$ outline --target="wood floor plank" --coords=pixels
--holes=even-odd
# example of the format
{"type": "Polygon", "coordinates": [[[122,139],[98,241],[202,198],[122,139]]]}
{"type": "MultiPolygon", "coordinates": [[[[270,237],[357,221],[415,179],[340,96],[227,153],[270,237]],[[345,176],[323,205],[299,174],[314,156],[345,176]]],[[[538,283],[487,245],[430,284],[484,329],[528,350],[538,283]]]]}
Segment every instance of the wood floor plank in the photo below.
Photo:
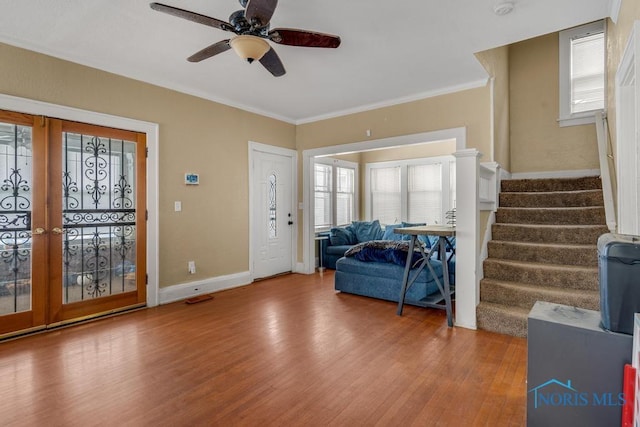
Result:
{"type": "Polygon", "coordinates": [[[394,303],[334,292],[332,271],[309,276],[293,274],[257,282],[249,286],[217,293],[214,299],[190,306],[181,302],[134,312],[0,343],[0,424],[10,426],[174,425],[233,426],[276,425],[296,426],[497,425],[524,425],[526,397],[526,340],[486,332],[447,327],[443,311],[406,306],[403,316],[396,316],[394,303]]]}

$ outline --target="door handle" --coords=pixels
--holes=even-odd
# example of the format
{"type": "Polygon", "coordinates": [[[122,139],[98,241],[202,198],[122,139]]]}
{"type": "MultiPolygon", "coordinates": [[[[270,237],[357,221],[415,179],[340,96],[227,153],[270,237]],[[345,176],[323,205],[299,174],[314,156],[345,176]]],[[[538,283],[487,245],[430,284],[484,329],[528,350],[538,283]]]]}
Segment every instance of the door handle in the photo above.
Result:
{"type": "Polygon", "coordinates": [[[60,235],[58,234],[62,234],[66,231],[58,227],[54,227],[52,230],[53,234],[60,235]]]}
{"type": "Polygon", "coordinates": [[[288,221],[288,225],[292,225],[294,223],[292,221],[288,221]]]}
{"type": "Polygon", "coordinates": [[[36,228],[32,231],[33,236],[34,235],[41,235],[46,233],[46,230],[44,228],[40,227],[36,228]]]}

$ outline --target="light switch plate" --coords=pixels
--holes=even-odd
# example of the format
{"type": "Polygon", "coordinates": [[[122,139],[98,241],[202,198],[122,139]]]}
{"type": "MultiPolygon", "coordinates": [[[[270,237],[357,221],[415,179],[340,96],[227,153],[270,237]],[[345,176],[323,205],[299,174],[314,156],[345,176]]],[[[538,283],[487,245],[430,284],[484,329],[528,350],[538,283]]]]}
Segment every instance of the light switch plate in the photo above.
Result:
{"type": "Polygon", "coordinates": [[[175,201],[174,204],[174,208],[175,212],[180,212],[182,210],[181,201],[175,201]]]}

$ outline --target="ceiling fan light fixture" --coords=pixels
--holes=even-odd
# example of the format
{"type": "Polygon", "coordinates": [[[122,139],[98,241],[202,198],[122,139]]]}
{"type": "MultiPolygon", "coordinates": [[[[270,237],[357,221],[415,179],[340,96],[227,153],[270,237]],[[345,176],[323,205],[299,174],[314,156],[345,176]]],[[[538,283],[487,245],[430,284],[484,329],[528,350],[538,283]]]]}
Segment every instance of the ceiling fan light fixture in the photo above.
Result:
{"type": "Polygon", "coordinates": [[[237,55],[251,63],[255,60],[260,60],[270,48],[270,45],[263,39],[259,37],[248,35],[240,35],[231,39],[229,43],[237,55]]]}

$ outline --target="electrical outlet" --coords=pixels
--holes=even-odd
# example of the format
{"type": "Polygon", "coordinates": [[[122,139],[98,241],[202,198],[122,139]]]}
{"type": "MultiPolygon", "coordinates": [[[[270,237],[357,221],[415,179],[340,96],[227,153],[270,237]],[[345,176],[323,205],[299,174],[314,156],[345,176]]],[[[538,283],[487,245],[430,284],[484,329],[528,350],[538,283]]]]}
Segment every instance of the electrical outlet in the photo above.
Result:
{"type": "Polygon", "coordinates": [[[174,211],[176,212],[180,212],[182,209],[181,201],[175,201],[174,204],[174,211]]]}
{"type": "Polygon", "coordinates": [[[196,272],[196,270],[195,261],[188,261],[188,272],[191,274],[195,274],[196,272]]]}

